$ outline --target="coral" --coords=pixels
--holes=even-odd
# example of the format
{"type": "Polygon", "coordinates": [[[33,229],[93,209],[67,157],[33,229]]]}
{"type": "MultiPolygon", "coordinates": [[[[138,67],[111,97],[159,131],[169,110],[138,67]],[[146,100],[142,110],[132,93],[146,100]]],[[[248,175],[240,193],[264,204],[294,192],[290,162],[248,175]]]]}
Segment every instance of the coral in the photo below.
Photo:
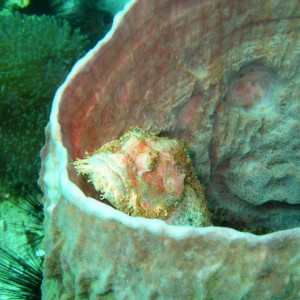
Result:
{"type": "Polygon", "coordinates": [[[30,0],[2,0],[0,3],[0,13],[1,15],[8,14],[13,10],[18,9],[23,9],[30,5],[30,0]]]}
{"type": "Polygon", "coordinates": [[[67,22],[58,20],[52,17],[44,16],[39,17],[35,16],[28,16],[15,13],[14,15],[2,16],[0,20],[1,32],[1,40],[0,53],[3,60],[0,67],[1,96],[3,97],[5,102],[11,102],[11,99],[33,103],[36,101],[44,100],[49,102],[55,91],[62,82],[73,63],[84,54],[86,45],[83,36],[77,31],[73,32],[67,22]]]}
{"type": "Polygon", "coordinates": [[[80,29],[83,34],[87,35],[91,46],[93,45],[108,32],[112,24],[113,17],[118,11],[122,9],[128,0],[109,1],[103,0],[92,1],[78,0],[28,0],[24,1],[20,0],[3,0],[3,3],[0,3],[1,15],[9,14],[13,11],[17,11],[23,14],[30,15],[50,15],[62,19],[67,20],[73,29],[80,29]]]}
{"type": "Polygon", "coordinates": [[[37,174],[39,165],[38,154],[44,139],[44,130],[50,110],[50,104],[55,91],[62,82],[74,62],[85,53],[86,42],[84,37],[77,31],[73,32],[67,22],[57,20],[52,17],[22,16],[19,12],[12,15],[1,16],[0,21],[1,34],[0,41],[0,53],[2,60],[0,67],[1,102],[0,107],[0,133],[2,144],[0,155],[2,163],[0,169],[2,176],[12,173],[17,176],[25,176],[24,171],[37,174]]]}

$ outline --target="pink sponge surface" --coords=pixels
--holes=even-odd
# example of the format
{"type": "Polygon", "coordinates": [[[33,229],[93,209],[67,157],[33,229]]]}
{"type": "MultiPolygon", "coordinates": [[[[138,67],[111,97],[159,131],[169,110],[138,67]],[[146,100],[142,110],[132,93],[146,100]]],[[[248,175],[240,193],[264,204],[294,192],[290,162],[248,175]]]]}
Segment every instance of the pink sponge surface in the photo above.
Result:
{"type": "Polygon", "coordinates": [[[263,66],[257,65],[252,65],[241,70],[232,80],[229,85],[229,90],[227,98],[227,102],[248,113],[260,115],[263,114],[272,114],[277,111],[278,97],[278,84],[273,73],[270,70],[263,66]]]}

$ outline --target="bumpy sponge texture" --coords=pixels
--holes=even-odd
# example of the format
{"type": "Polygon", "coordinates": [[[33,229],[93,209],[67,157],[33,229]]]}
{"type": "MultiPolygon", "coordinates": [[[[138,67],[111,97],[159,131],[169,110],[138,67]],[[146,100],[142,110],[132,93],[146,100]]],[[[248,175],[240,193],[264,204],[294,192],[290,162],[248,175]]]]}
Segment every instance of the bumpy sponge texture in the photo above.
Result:
{"type": "Polygon", "coordinates": [[[280,88],[273,72],[268,68],[259,64],[252,64],[241,69],[231,80],[229,86],[229,91],[226,99],[228,103],[245,112],[252,115],[273,117],[277,112],[278,108],[279,96],[278,96],[280,88]]]}

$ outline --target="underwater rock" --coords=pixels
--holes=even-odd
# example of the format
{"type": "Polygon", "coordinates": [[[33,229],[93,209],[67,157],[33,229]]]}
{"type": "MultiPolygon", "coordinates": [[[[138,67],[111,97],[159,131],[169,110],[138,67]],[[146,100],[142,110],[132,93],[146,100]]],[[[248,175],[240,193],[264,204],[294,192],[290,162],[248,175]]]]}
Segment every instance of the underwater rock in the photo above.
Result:
{"type": "Polygon", "coordinates": [[[55,96],[47,132],[47,141],[42,153],[43,166],[40,180],[45,196],[45,275],[42,288],[44,299],[95,299],[106,296],[115,299],[271,299],[299,299],[300,273],[300,228],[286,229],[300,225],[299,188],[299,45],[300,1],[257,1],[137,0],[129,3],[115,19],[112,29],[104,39],[77,64],[55,96]],[[119,138],[133,126],[145,128],[150,124],[152,132],[174,139],[184,139],[189,143],[193,168],[201,183],[205,184],[208,203],[213,210],[216,224],[230,223],[236,227],[243,226],[247,228],[265,227],[269,230],[284,230],[262,236],[244,233],[229,228],[209,227],[172,226],[161,220],[129,216],[108,204],[82,176],[77,176],[74,164],[76,158],[84,159],[85,152],[93,153],[104,144],[119,138]]]}
{"type": "Polygon", "coordinates": [[[167,223],[175,225],[210,226],[209,215],[203,189],[193,173],[190,159],[184,148],[178,141],[162,137],[158,137],[143,130],[136,128],[130,130],[118,140],[110,141],[92,154],[83,159],[78,159],[73,163],[78,173],[86,175],[97,191],[102,193],[101,197],[106,199],[116,208],[132,216],[139,216],[147,218],[155,218],[164,219],[167,223]]]}

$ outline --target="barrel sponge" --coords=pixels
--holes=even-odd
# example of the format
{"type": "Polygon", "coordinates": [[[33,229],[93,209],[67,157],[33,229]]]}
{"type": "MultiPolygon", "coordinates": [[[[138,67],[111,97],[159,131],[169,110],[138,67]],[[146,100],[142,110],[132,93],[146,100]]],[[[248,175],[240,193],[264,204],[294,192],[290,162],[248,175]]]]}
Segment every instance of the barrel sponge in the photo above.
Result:
{"type": "Polygon", "coordinates": [[[9,15],[2,15],[0,19],[0,26],[1,30],[0,39],[0,55],[2,59],[0,67],[0,82],[2,95],[8,95],[19,101],[38,101],[42,98],[49,100],[72,66],[85,52],[86,43],[84,37],[77,31],[72,32],[72,28],[66,21],[58,20],[53,17],[47,16],[29,16],[17,13],[9,15]]]}

